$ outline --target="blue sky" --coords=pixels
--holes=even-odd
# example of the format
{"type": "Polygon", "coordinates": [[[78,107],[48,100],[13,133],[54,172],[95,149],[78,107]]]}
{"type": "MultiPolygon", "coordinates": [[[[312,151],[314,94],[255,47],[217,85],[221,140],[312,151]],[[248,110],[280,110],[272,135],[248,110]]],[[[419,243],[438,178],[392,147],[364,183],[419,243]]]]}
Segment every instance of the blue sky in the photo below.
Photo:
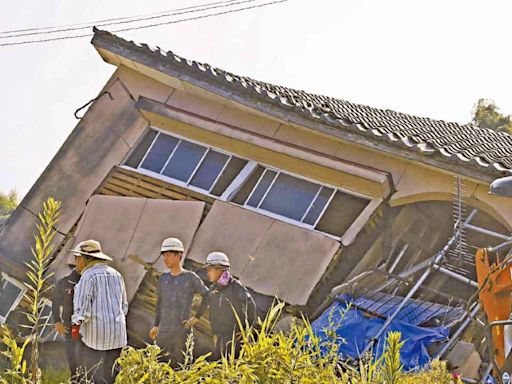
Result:
{"type": "MultiPolygon", "coordinates": [[[[459,0],[446,1],[364,0],[290,0],[285,3],[264,8],[185,23],[119,33],[123,37],[174,51],[178,54],[261,80],[360,103],[422,116],[465,123],[470,120],[473,106],[479,98],[493,98],[505,113],[512,113],[512,83],[509,59],[511,2],[459,0]]],[[[37,179],[77,123],[72,113],[96,95],[116,68],[102,61],[91,45],[89,37],[34,45],[0,47],[0,145],[0,192],[15,188],[22,197],[37,179]]],[[[106,18],[143,14],[210,2],[215,0],[150,1],[114,0],[65,1],[1,0],[0,30],[86,22],[106,18]]]]}

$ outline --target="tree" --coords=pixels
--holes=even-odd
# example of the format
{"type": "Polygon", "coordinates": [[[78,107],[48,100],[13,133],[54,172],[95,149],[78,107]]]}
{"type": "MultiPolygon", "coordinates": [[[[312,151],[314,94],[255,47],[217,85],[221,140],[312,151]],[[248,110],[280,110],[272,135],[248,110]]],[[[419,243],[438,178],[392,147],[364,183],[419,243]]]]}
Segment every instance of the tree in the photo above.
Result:
{"type": "Polygon", "coordinates": [[[9,214],[15,209],[18,204],[18,198],[17,194],[15,190],[11,190],[10,192],[6,194],[0,191],[0,217],[5,216],[9,214]]]}
{"type": "Polygon", "coordinates": [[[493,100],[485,99],[479,99],[474,108],[472,123],[479,127],[491,129],[497,131],[504,131],[512,134],[512,116],[500,113],[499,109],[493,100]]]}

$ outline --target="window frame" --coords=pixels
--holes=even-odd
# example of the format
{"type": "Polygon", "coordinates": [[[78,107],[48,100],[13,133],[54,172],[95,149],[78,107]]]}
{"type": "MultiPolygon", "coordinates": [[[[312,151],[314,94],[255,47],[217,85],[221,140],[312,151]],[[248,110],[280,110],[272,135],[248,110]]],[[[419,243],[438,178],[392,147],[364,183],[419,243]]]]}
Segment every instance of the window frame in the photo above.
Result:
{"type": "Polygon", "coordinates": [[[12,311],[17,307],[23,298],[24,295],[27,289],[23,283],[3,272],[1,272],[2,278],[4,280],[8,283],[10,283],[20,289],[20,292],[17,297],[13,302],[8,310],[6,316],[5,314],[5,318],[1,313],[0,316],[0,324],[4,324],[5,323],[7,318],[12,311]]]}
{"type": "MultiPolygon", "coordinates": [[[[369,211],[373,211],[377,208],[371,203],[376,200],[375,198],[364,194],[352,191],[326,183],[304,176],[300,175],[268,165],[264,163],[256,163],[265,168],[243,205],[235,204],[244,208],[267,216],[302,228],[311,230],[339,241],[343,239],[344,235],[350,231],[354,225],[359,224],[359,218],[368,214],[369,211]],[[270,184],[265,194],[261,199],[257,208],[247,205],[247,203],[258,185],[267,169],[276,172],[273,182],[276,180],[280,173],[313,183],[325,188],[333,189],[333,192],[316,220],[314,225],[307,224],[276,213],[259,208],[268,192],[274,183],[270,184]],[[369,202],[352,223],[341,236],[338,236],[315,229],[335,195],[337,191],[361,198],[365,199],[369,202]]],[[[302,221],[306,217],[320,191],[320,189],[303,216],[302,221]]],[[[241,184],[240,187],[248,180],[256,168],[256,166],[244,180],[241,184]]],[[[234,198],[236,191],[229,197],[234,198]]]]}
{"type": "MultiPolygon", "coordinates": [[[[155,126],[150,124],[147,130],[156,130],[157,134],[136,168],[125,165],[127,161],[135,150],[140,141],[136,143],[123,161],[121,167],[122,168],[140,173],[213,198],[222,201],[235,205],[280,221],[319,233],[342,242],[348,233],[358,233],[365,224],[361,222],[362,218],[369,216],[377,209],[382,199],[323,182],[312,178],[281,169],[263,162],[252,160],[225,150],[155,126]],[[267,170],[277,172],[273,183],[281,173],[301,180],[308,181],[324,188],[332,188],[333,192],[313,225],[308,224],[261,208],[255,208],[246,204],[249,200],[264,174],[267,170]],[[198,164],[186,183],[180,180],[139,167],[141,166],[160,134],[163,134],[207,148],[202,157],[203,160],[211,149],[228,156],[228,160],[212,185],[209,191],[194,186],[189,184],[201,164],[202,159],[198,164]],[[315,229],[334,197],[337,191],[367,200],[369,202],[352,223],[341,236],[335,235],[315,229]],[[248,161],[220,196],[214,195],[210,193],[233,157],[248,161]],[[264,171],[251,191],[243,205],[231,202],[239,191],[249,179],[258,166],[264,167],[264,171]]],[[[321,189],[320,187],[301,220],[305,219],[321,189]]],[[[159,172],[164,170],[179,144],[178,143],[159,172]]],[[[259,204],[260,206],[272,186],[271,184],[259,204]]]]}
{"type": "Polygon", "coordinates": [[[263,171],[253,189],[242,206],[247,208],[247,207],[257,211],[263,211],[291,221],[299,224],[303,224],[305,228],[314,229],[320,220],[335,195],[338,188],[329,186],[314,180],[309,180],[303,177],[297,177],[296,175],[277,169],[264,166],[265,170],[263,171]],[[312,183],[318,186],[318,190],[299,221],[280,214],[261,208],[261,206],[278,178],[282,174],[312,183]],[[305,223],[303,221],[311,209],[315,201],[323,188],[332,189],[332,192],[330,196],[313,225],[305,223]],[[264,194],[263,195],[260,200],[257,207],[254,207],[247,204],[258,187],[265,174],[268,171],[276,173],[264,194]]]}
{"type": "MultiPolygon", "coordinates": [[[[150,126],[148,130],[153,130],[158,133],[153,139],[145,154],[140,161],[136,169],[125,164],[130,157],[133,151],[128,154],[121,167],[126,169],[133,170],[144,175],[150,176],[193,191],[218,199],[225,195],[225,192],[238,180],[238,176],[247,168],[248,164],[254,162],[249,159],[234,154],[214,146],[209,145],[157,127],[150,126]],[[168,158],[160,170],[161,173],[166,167],[172,158],[181,141],[186,141],[206,148],[205,152],[186,182],[140,167],[153,147],[160,134],[164,134],[175,138],[179,140],[177,145],[173,149],[168,158]],[[210,150],[226,155],[228,158],[209,190],[203,189],[190,184],[210,150]],[[211,192],[228,166],[232,158],[238,158],[247,162],[240,172],[226,188],[226,190],[220,196],[214,195],[211,192]]],[[[245,179],[239,182],[243,184],[245,179]]],[[[139,142],[133,148],[135,149],[139,142]]]]}
{"type": "Polygon", "coordinates": [[[49,298],[45,298],[41,301],[43,301],[43,307],[42,307],[40,316],[42,316],[42,312],[44,311],[44,306],[48,306],[50,309],[50,311],[46,320],[41,326],[41,330],[39,336],[40,337],[42,342],[51,341],[55,341],[59,338],[59,334],[56,332],[54,328],[51,329],[46,337],[43,340],[43,337],[46,327],[54,325],[53,321],[52,300],[48,299],[49,298]]]}

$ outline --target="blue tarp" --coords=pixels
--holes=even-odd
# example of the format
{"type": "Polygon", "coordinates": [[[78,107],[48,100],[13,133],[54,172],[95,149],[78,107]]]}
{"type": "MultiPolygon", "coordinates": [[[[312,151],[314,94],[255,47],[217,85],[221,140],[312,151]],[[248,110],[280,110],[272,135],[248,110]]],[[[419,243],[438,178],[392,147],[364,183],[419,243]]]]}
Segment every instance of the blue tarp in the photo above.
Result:
{"type": "MultiPolygon", "coordinates": [[[[369,317],[359,310],[347,305],[352,299],[349,295],[344,295],[341,300],[336,301],[312,324],[313,330],[322,342],[332,340],[333,330],[336,335],[336,342],[339,347],[339,353],[342,358],[348,358],[357,359],[371,340],[377,333],[386,321],[378,317],[369,317]]],[[[448,340],[449,328],[445,327],[422,327],[403,321],[395,319],[389,326],[386,331],[379,339],[377,344],[374,348],[374,354],[377,358],[381,356],[384,346],[387,333],[391,331],[399,331],[402,335],[401,340],[405,342],[401,351],[401,360],[405,370],[410,370],[423,367],[431,360],[426,347],[435,342],[448,340]]],[[[412,310],[405,308],[406,312],[412,310]]]]}

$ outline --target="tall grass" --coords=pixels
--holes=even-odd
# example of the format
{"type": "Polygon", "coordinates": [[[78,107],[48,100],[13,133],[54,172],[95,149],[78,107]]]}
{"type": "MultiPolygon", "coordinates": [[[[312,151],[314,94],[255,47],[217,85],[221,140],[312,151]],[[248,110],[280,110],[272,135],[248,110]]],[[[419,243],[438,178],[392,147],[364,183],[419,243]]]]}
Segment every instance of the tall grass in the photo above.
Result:
{"type": "MultiPolygon", "coordinates": [[[[161,351],[157,345],[149,345],[144,349],[125,348],[117,362],[120,367],[120,372],[116,380],[117,384],[170,383],[192,384],[199,383],[222,384],[366,384],[410,384],[414,383],[439,384],[449,384],[453,383],[451,374],[447,372],[445,363],[433,361],[429,370],[413,374],[404,373],[400,361],[400,350],[403,344],[399,332],[390,332],[387,337],[383,355],[376,361],[370,354],[359,361],[359,366],[355,367],[339,359],[335,342],[330,345],[322,344],[315,335],[307,319],[303,319],[304,326],[293,323],[289,332],[274,332],[274,326],[281,314],[283,303],[277,303],[255,330],[245,326],[242,332],[240,353],[237,359],[233,350],[218,361],[209,361],[207,355],[194,360],[189,359],[176,370],[172,370],[168,364],[160,361],[161,351]]],[[[186,354],[190,356],[192,351],[188,350],[186,354]]]]}
{"type": "Polygon", "coordinates": [[[51,287],[46,283],[52,274],[48,269],[51,264],[54,247],[54,238],[56,234],[55,226],[60,218],[61,203],[50,196],[43,204],[43,209],[38,216],[37,231],[34,236],[35,246],[31,248],[32,258],[27,264],[28,269],[26,273],[27,278],[25,300],[28,304],[26,314],[30,328],[30,334],[20,345],[6,325],[2,325],[2,339],[5,349],[2,353],[10,363],[10,367],[0,376],[0,383],[41,383],[41,372],[38,364],[41,327],[44,322],[41,315],[45,304],[43,297],[51,287]],[[25,359],[26,348],[30,345],[30,355],[28,363],[25,359]]]}

